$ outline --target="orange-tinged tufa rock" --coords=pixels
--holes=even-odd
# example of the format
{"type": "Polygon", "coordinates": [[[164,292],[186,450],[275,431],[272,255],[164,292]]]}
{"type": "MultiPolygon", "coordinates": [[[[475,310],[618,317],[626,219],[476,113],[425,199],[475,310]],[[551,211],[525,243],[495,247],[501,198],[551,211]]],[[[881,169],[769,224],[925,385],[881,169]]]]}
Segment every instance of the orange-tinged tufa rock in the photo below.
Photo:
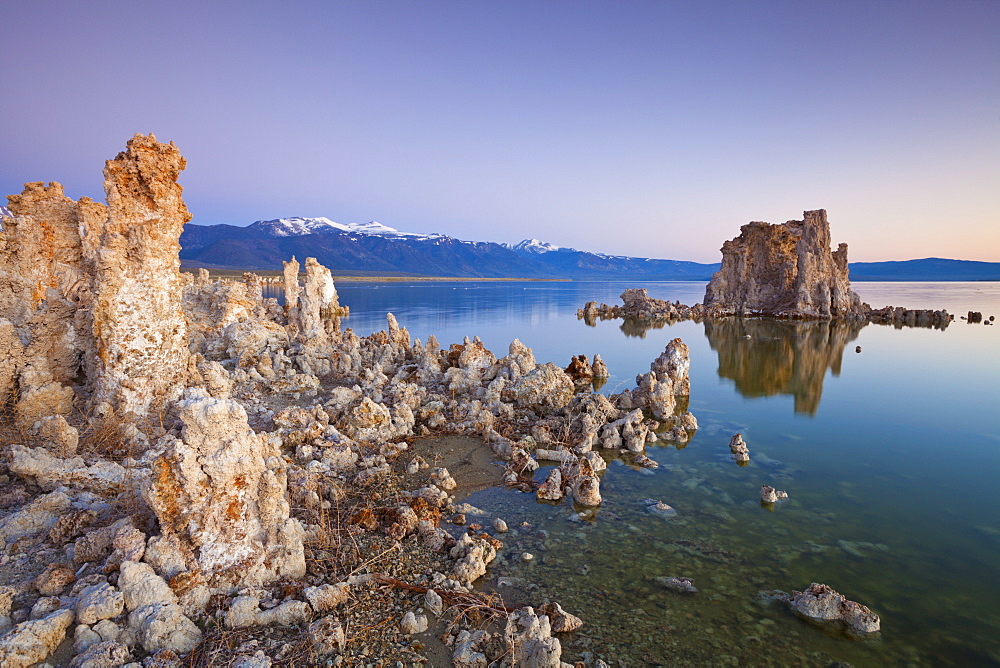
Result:
{"type": "Polygon", "coordinates": [[[777,225],[761,222],[752,222],[742,227],[740,236],[722,244],[723,259],[721,267],[708,284],[704,301],[705,309],[712,315],[738,315],[759,314],[784,317],[827,318],[853,318],[864,317],[866,310],[858,295],[850,289],[846,243],[831,253],[830,229],[825,210],[804,211],[804,219],[777,225]]]}

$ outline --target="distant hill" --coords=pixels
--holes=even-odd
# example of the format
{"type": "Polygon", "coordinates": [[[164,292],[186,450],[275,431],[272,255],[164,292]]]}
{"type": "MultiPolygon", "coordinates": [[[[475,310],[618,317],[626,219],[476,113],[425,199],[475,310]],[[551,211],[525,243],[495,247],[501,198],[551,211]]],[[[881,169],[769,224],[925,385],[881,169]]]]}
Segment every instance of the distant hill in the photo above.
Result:
{"type": "MultiPolygon", "coordinates": [[[[609,255],[556,246],[536,239],[527,239],[515,245],[461,240],[444,235],[403,232],[374,221],[361,224],[339,224],[327,218],[284,218],[257,222],[245,227],[226,225],[186,225],[180,238],[182,264],[187,267],[251,270],[281,270],[283,261],[294,255],[301,261],[311,256],[340,275],[396,275],[477,278],[560,278],[602,280],[681,280],[708,281],[720,265],[675,260],[609,255]]],[[[920,260],[850,264],[851,281],[955,281],[1000,280],[1000,263],[929,258],[920,260]]]]}
{"type": "Polygon", "coordinates": [[[294,255],[301,260],[310,256],[341,274],[397,274],[486,278],[518,277],[523,278],[629,279],[646,280],[708,280],[720,265],[670,260],[607,255],[554,246],[535,240],[527,240],[514,246],[491,242],[466,241],[443,235],[426,235],[402,232],[375,222],[351,225],[338,224],[325,218],[287,218],[257,222],[245,227],[226,225],[186,225],[180,239],[182,265],[190,267],[260,270],[281,269],[283,261],[294,255]]]}
{"type": "Polygon", "coordinates": [[[1000,263],[932,258],[925,258],[905,261],[867,262],[849,263],[850,281],[993,281],[1000,280],[1000,263]]]}

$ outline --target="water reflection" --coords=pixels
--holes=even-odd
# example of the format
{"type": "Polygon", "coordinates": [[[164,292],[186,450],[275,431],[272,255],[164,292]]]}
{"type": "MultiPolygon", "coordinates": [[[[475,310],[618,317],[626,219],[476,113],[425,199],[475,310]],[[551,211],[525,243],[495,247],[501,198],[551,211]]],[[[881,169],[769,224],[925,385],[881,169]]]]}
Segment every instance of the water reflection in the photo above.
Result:
{"type": "MultiPolygon", "coordinates": [[[[679,320],[651,318],[641,318],[623,317],[621,321],[620,329],[626,337],[637,338],[646,338],[647,333],[651,330],[659,329],[676,324],[679,320]]],[[[596,327],[599,321],[612,320],[619,319],[602,316],[595,316],[592,314],[585,314],[582,318],[584,323],[590,327],[596,327]]]]}
{"type": "Polygon", "coordinates": [[[623,333],[628,337],[645,338],[648,331],[652,329],[661,329],[677,321],[663,319],[646,319],[624,318],[620,328],[623,333]]]}
{"type": "Polygon", "coordinates": [[[718,376],[735,381],[737,390],[746,398],[787,394],[794,396],[795,413],[815,415],[819,406],[824,378],[828,369],[839,376],[845,347],[856,338],[866,323],[850,321],[795,321],[768,319],[723,318],[704,321],[705,330],[710,346],[719,356],[718,376]]]}

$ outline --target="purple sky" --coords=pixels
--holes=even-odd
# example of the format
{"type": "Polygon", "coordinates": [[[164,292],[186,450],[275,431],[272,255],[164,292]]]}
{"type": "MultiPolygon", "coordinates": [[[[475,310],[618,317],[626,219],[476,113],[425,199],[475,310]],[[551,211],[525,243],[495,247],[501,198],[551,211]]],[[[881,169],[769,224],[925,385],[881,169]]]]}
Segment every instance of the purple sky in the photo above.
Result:
{"type": "Polygon", "coordinates": [[[14,0],[0,6],[0,191],[18,193],[24,181],[60,180],[70,195],[103,198],[101,168],[136,131],[176,143],[189,162],[181,178],[193,222],[237,224],[286,216],[325,216],[342,223],[375,220],[402,230],[513,243],[527,236],[592,251],[708,262],[719,261],[719,246],[749,220],[799,220],[804,209],[827,208],[835,242],[847,241],[852,261],[897,260],[931,256],[1000,261],[1000,3],[996,0],[754,1],[557,1],[139,2],[14,0]]]}

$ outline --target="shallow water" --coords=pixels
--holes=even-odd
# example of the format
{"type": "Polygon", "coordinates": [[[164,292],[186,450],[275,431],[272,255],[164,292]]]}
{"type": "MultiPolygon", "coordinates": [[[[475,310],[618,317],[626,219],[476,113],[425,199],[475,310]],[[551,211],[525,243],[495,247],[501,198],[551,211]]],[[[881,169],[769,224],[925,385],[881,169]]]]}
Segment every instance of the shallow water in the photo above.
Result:
{"type": "MultiPolygon", "coordinates": [[[[620,321],[600,321],[589,327],[574,314],[588,300],[615,304],[628,283],[413,283],[340,284],[337,289],[352,315],[343,322],[363,336],[384,327],[384,314],[391,311],[415,338],[435,334],[443,346],[477,334],[500,357],[515,336],[534,349],[537,360],[567,364],[573,354],[602,354],[612,374],[605,393],[632,386],[670,339],[680,337],[691,347],[691,407],[701,427],[686,448],[650,446],[646,453],[662,465],[657,471],[640,471],[613,460],[602,480],[603,506],[583,522],[568,504],[540,504],[530,495],[495,488],[478,493],[469,502],[498,512],[510,525],[531,524],[504,537],[508,547],[488,575],[506,596],[536,601],[549,595],[585,620],[587,626],[563,639],[566,660],[586,652],[630,665],[826,665],[835,660],[861,665],[1000,665],[1000,498],[995,483],[1000,467],[1000,327],[954,322],[945,330],[740,320],[705,323],[684,322],[648,329],[620,321]],[[881,614],[883,632],[860,642],[811,626],[757,596],[761,589],[799,590],[821,581],[881,614]],[[700,592],[689,597],[670,593],[654,580],[666,576],[692,576],[700,592]],[[729,437],[741,432],[751,451],[750,466],[740,467],[727,458],[729,437]],[[763,483],[788,491],[790,499],[769,510],[758,502],[763,483]],[[661,499],[679,512],[673,520],[646,513],[642,500],[661,499]],[[528,563],[519,556],[527,550],[537,557],[528,563]]],[[[944,308],[957,315],[973,310],[1000,317],[1000,283],[857,283],[854,288],[874,307],[944,308]]],[[[702,300],[705,283],[644,283],[652,296],[690,304],[702,300]]]]}

